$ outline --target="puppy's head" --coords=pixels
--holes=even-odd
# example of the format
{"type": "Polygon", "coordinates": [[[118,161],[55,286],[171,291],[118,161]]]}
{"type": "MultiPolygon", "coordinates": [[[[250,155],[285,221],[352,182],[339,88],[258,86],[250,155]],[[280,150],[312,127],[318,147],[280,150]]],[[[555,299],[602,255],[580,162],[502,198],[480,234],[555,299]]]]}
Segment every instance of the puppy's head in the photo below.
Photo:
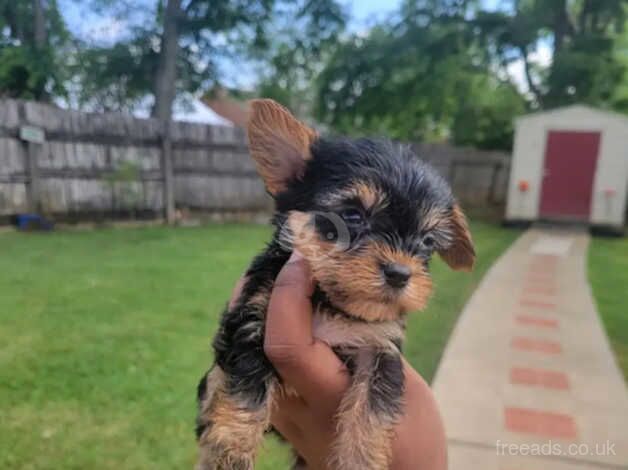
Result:
{"type": "Polygon", "coordinates": [[[315,279],[334,305],[355,316],[370,321],[395,319],[401,314],[424,307],[431,291],[428,262],[435,251],[454,269],[470,270],[474,264],[475,253],[464,214],[456,203],[446,182],[407,148],[386,141],[337,139],[329,140],[321,138],[311,129],[297,120],[284,108],[271,100],[256,100],[251,103],[251,112],[248,129],[250,152],[269,191],[274,197],[277,205],[280,241],[290,249],[297,248],[309,262],[315,279]]]}

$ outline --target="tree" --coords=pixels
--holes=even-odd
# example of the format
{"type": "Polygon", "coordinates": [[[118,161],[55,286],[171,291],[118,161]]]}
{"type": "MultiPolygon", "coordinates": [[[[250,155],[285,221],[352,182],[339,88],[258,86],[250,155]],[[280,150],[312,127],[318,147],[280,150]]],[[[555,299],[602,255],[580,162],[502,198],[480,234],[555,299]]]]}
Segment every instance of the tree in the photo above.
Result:
{"type": "Polygon", "coordinates": [[[163,32],[161,36],[161,42],[158,65],[156,73],[154,91],[155,102],[153,109],[153,117],[157,118],[161,121],[168,121],[172,113],[172,107],[174,100],[176,91],[177,67],[177,58],[179,49],[180,29],[180,24],[184,18],[184,12],[182,9],[182,0],[167,0],[165,11],[163,13],[163,32]]]}
{"type": "MultiPolygon", "coordinates": [[[[81,84],[78,89],[88,90],[79,101],[109,108],[128,109],[136,106],[138,101],[150,94],[153,98],[152,115],[162,121],[170,119],[174,98],[184,92],[194,93],[206,85],[217,75],[216,58],[235,55],[237,47],[233,44],[247,44],[257,42],[263,34],[263,27],[268,20],[275,0],[156,0],[154,4],[154,15],[149,23],[133,28],[130,37],[113,45],[84,45],[82,56],[85,71],[77,71],[81,84]]],[[[119,14],[138,8],[137,4],[123,0],[92,0],[92,7],[98,11],[115,11],[119,14]]]]}
{"type": "Polygon", "coordinates": [[[330,55],[345,27],[347,16],[342,7],[336,0],[305,0],[293,2],[280,2],[276,5],[263,48],[253,48],[252,52],[260,64],[260,79],[257,87],[259,95],[275,99],[289,108],[298,115],[311,116],[316,94],[314,79],[322,70],[327,59],[330,55]]]}
{"type": "Polygon", "coordinates": [[[64,94],[64,74],[65,68],[63,51],[66,47],[69,36],[55,0],[46,1],[36,0],[18,2],[6,0],[0,0],[0,95],[14,97],[47,100],[54,95],[64,94]]]}
{"type": "Polygon", "coordinates": [[[367,36],[354,34],[340,45],[332,56],[318,79],[319,93],[316,113],[322,121],[345,133],[360,133],[383,134],[403,140],[438,140],[449,139],[459,143],[491,148],[508,148],[512,137],[511,119],[522,110],[525,105],[514,87],[502,83],[492,75],[488,54],[480,47],[470,17],[474,17],[477,6],[476,2],[451,0],[447,1],[425,0],[404,2],[397,22],[381,24],[372,29],[367,36]],[[471,110],[481,111],[483,119],[472,122],[468,117],[471,110]]]}
{"type": "Polygon", "coordinates": [[[522,60],[532,107],[551,108],[577,102],[582,102],[594,105],[609,105],[623,73],[624,66],[614,53],[614,38],[623,28],[626,17],[626,2],[615,0],[558,0],[551,2],[540,0],[516,0],[512,11],[480,12],[476,23],[483,31],[487,49],[494,49],[499,63],[504,67],[515,60],[522,60]],[[532,62],[531,56],[541,43],[551,48],[552,63],[544,67],[532,62]]]}
{"type": "MultiPolygon", "coordinates": [[[[624,72],[619,84],[616,89],[612,100],[613,104],[613,108],[624,113],[628,113],[628,27],[624,27],[624,32],[615,39],[615,51],[614,51],[616,59],[622,64],[624,72]]],[[[626,23],[628,26],[628,21],[626,23]]]]}

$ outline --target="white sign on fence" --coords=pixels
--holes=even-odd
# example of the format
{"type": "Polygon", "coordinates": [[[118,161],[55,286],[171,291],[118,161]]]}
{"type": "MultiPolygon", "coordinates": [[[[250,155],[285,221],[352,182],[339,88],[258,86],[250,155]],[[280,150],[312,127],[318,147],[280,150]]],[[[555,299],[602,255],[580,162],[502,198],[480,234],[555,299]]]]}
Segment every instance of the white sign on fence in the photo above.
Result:
{"type": "Polygon", "coordinates": [[[41,144],[45,142],[45,133],[43,129],[33,126],[25,125],[20,127],[19,134],[21,140],[34,143],[41,144]]]}

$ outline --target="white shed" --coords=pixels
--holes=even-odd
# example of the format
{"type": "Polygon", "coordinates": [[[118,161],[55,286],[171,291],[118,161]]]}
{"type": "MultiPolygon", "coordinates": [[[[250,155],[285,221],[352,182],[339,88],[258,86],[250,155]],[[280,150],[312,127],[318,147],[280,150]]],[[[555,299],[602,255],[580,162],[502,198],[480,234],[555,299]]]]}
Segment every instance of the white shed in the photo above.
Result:
{"type": "Polygon", "coordinates": [[[512,158],[506,215],[506,221],[513,223],[541,220],[579,222],[585,222],[592,226],[615,231],[623,229],[625,223],[628,179],[628,116],[599,110],[581,105],[567,107],[523,116],[516,121],[516,132],[512,158]]]}

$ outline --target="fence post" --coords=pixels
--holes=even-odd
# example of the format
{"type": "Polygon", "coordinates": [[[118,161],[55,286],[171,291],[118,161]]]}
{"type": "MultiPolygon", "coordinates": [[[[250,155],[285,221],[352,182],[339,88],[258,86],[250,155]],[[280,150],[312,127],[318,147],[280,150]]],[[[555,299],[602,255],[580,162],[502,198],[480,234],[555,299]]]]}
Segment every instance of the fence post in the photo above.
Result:
{"type": "MultiPolygon", "coordinates": [[[[25,164],[25,170],[27,178],[26,190],[27,206],[29,211],[33,213],[38,213],[41,209],[40,177],[38,161],[39,152],[43,144],[39,135],[37,139],[32,139],[23,131],[28,127],[28,121],[26,115],[25,103],[22,101],[18,101],[18,116],[19,120],[18,131],[18,137],[24,149],[26,159],[25,164]]],[[[41,134],[41,130],[35,128],[34,130],[41,134]]]]}
{"type": "Polygon", "coordinates": [[[450,159],[450,166],[448,171],[448,175],[449,183],[453,188],[456,174],[456,170],[457,162],[452,159],[451,161],[450,159]]]}
{"type": "Polygon", "coordinates": [[[40,179],[38,160],[39,151],[43,145],[32,142],[26,142],[27,156],[27,167],[29,183],[28,187],[28,194],[29,210],[34,213],[39,213],[41,210],[41,202],[40,179]]]}
{"type": "Polygon", "coordinates": [[[491,204],[495,203],[496,201],[497,183],[499,172],[501,169],[501,163],[495,163],[493,166],[493,171],[491,177],[490,185],[488,195],[488,203],[491,204]]]}
{"type": "Polygon", "coordinates": [[[172,152],[171,121],[167,120],[161,124],[162,134],[162,161],[163,183],[163,193],[165,217],[167,224],[172,225],[175,221],[174,179],[173,162],[172,152]]]}

